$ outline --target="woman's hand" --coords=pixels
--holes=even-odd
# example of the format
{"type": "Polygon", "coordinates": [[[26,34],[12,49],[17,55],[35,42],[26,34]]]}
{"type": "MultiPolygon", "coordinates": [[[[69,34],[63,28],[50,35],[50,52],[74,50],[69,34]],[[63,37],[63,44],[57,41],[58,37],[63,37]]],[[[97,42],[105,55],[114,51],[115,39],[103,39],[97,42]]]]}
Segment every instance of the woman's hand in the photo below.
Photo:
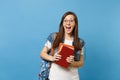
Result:
{"type": "Polygon", "coordinates": [[[71,55],[70,56],[66,58],[66,60],[68,63],[72,63],[74,61],[74,57],[75,56],[71,55]]]}
{"type": "Polygon", "coordinates": [[[56,52],[54,56],[52,56],[52,61],[59,61],[61,59],[61,55],[58,53],[61,51],[57,51],[59,52],[56,52]]]}
{"type": "Polygon", "coordinates": [[[61,59],[61,55],[57,54],[56,53],[53,57],[53,61],[59,61],[61,59]]]}

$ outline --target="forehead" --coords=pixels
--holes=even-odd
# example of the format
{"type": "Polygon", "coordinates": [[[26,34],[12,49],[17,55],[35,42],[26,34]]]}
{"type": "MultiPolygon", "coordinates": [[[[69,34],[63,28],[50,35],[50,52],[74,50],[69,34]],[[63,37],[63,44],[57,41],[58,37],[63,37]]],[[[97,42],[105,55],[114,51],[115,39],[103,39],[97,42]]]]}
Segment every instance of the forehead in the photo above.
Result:
{"type": "Polygon", "coordinates": [[[70,15],[72,14],[68,15],[63,19],[74,19],[75,18],[74,15],[70,15]]]}

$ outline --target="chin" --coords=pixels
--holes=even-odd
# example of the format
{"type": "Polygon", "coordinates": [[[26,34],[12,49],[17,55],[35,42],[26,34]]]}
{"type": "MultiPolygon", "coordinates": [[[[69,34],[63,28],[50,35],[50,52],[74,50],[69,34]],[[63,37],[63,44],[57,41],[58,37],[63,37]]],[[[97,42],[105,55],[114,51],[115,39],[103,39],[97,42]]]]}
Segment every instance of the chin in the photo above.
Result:
{"type": "Polygon", "coordinates": [[[70,31],[66,31],[67,34],[71,34],[73,32],[70,31]]]}

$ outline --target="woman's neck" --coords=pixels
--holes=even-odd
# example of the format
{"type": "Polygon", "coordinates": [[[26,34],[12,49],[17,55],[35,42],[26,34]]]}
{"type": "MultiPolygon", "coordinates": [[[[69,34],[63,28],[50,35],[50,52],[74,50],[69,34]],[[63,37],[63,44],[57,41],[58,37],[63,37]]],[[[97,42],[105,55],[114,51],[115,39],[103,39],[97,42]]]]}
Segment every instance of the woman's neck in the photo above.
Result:
{"type": "Polygon", "coordinates": [[[72,40],[73,40],[73,36],[69,34],[65,34],[65,39],[72,40]]]}

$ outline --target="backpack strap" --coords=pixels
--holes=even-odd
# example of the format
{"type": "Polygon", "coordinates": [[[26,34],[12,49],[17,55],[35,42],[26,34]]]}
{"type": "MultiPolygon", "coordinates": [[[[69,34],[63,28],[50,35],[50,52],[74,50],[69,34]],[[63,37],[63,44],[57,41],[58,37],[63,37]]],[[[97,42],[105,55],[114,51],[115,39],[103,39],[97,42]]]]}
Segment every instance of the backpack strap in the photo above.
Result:
{"type": "MultiPolygon", "coordinates": [[[[50,34],[47,38],[47,39],[51,44],[52,47],[54,41],[57,34],[57,32],[52,32],[54,33],[50,33],[50,34]]],[[[55,54],[51,54],[52,52],[51,53],[52,48],[51,46],[51,48],[48,52],[48,54],[53,55],[55,54]]]]}
{"type": "Polygon", "coordinates": [[[48,40],[49,40],[52,44],[54,40],[57,33],[55,32],[52,33],[51,32],[47,39],[48,40]]]}
{"type": "MultiPolygon", "coordinates": [[[[51,33],[49,37],[50,39],[51,44],[53,45],[53,43],[57,35],[57,33],[55,32],[53,33],[51,33]]],[[[49,55],[54,56],[54,50],[51,46],[50,53],[51,54],[49,55]]],[[[52,62],[50,62],[49,70],[51,67],[52,62]]]]}
{"type": "MultiPolygon", "coordinates": [[[[74,59],[75,61],[79,61],[80,59],[81,51],[75,51],[74,57],[75,55],[74,59]]],[[[84,40],[80,38],[80,40],[79,38],[82,48],[83,48],[85,44],[84,40]]],[[[74,42],[73,43],[74,45],[74,42]]],[[[85,54],[85,53],[84,52],[84,54],[85,54]]]]}

